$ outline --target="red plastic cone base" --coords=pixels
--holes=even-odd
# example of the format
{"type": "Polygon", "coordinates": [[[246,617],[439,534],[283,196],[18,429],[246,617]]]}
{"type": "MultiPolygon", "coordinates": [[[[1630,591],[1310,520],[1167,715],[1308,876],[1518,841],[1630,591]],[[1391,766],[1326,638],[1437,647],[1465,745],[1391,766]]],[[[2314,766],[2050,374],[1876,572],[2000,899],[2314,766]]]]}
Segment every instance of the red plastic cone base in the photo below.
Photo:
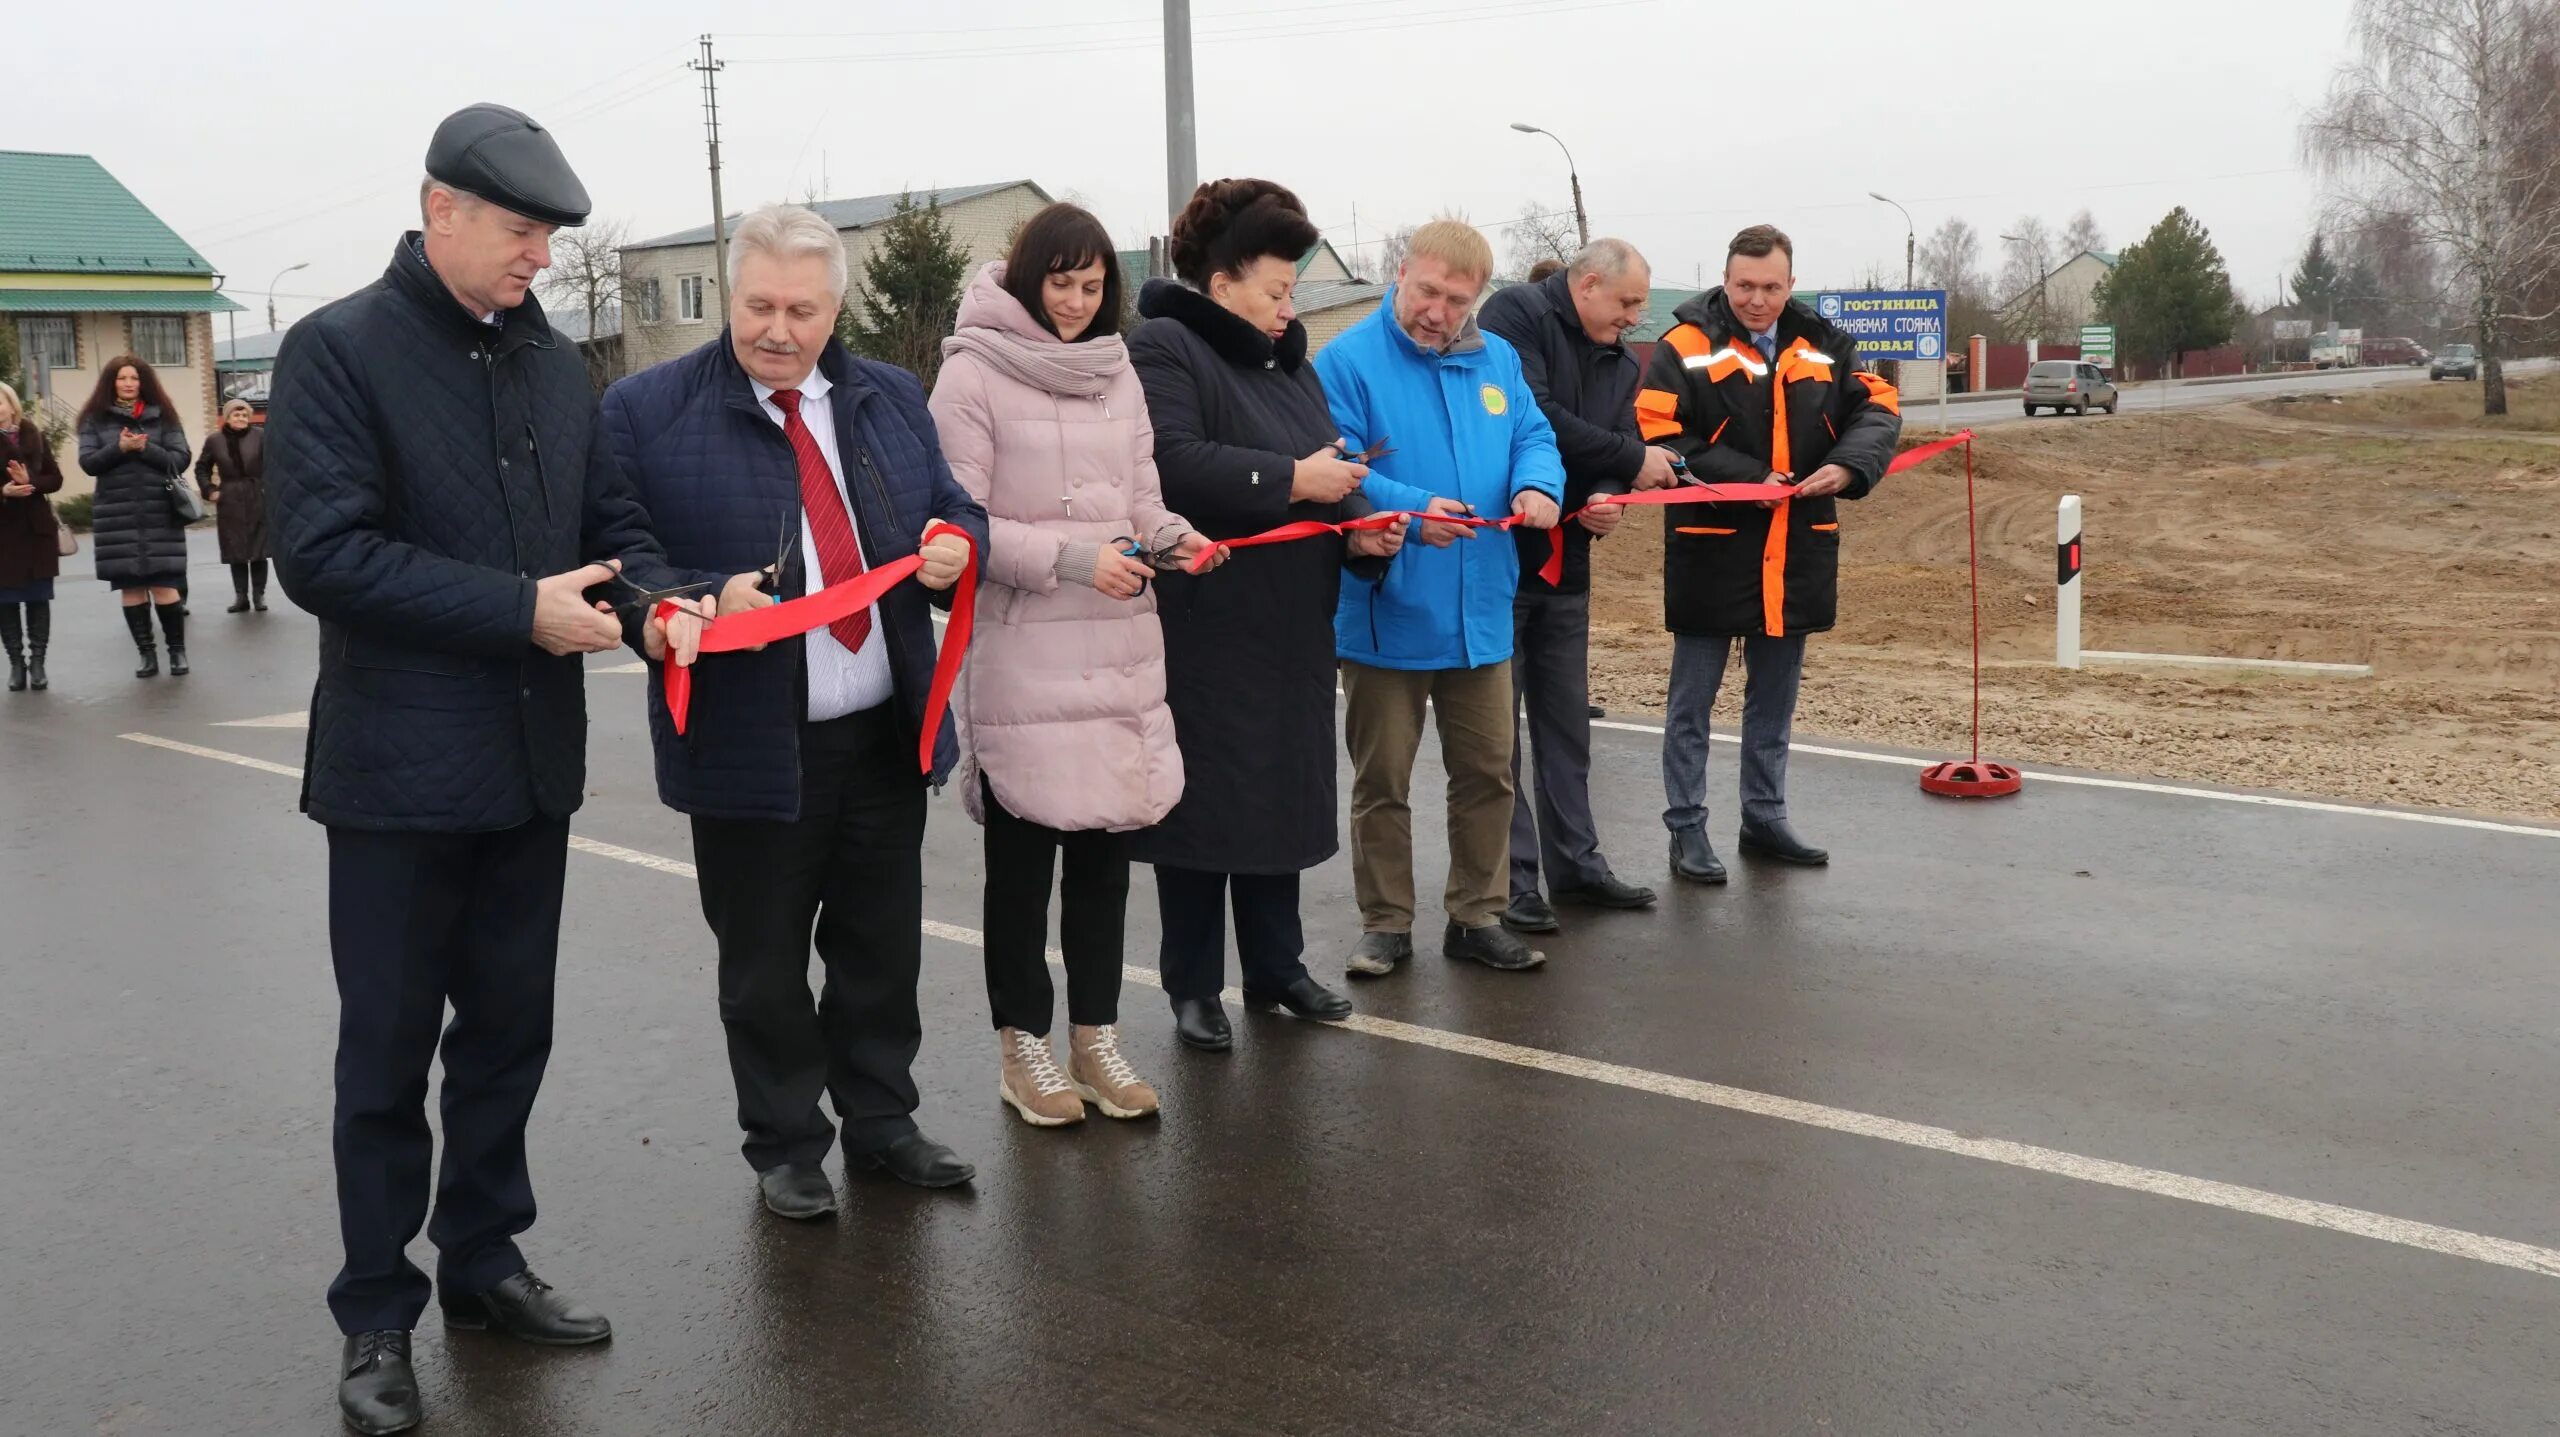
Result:
{"type": "Polygon", "coordinates": [[[1943,762],[1923,769],[1920,782],[1924,791],[1935,795],[1965,798],[1991,798],[2016,794],[2022,789],[2023,775],[2015,768],[1988,761],[1969,760],[1943,762]]]}

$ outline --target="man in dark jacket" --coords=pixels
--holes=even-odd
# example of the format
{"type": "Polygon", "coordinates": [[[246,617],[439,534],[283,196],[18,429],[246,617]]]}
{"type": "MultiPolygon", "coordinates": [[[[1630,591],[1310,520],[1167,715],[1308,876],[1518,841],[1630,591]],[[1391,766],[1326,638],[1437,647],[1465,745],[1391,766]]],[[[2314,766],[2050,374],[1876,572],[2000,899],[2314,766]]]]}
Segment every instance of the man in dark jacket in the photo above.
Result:
{"type": "Polygon", "coordinates": [[[1668,443],[1701,482],[1792,484],[1795,496],[1766,506],[1682,505],[1665,508],[1665,611],[1675,645],[1663,763],[1672,870],[1684,880],[1721,884],[1727,875],[1704,834],[1708,719],[1734,640],[1741,639],[1747,673],[1742,726],[1740,846],[1744,852],[1811,866],[1827,862],[1828,853],[1799,839],[1789,824],[1783,784],[1806,636],[1834,626],[1839,543],[1838,500],[1863,498],[1882,480],[1900,433],[1899,395],[1882,377],[1857,370],[1853,339],[1792,300],[1792,242],[1771,225],[1741,231],[1731,242],[1722,286],[1679,307],[1676,325],[1655,349],[1636,407],[1643,438],[1668,443]]]}
{"type": "MultiPolygon", "coordinates": [[[[1509,902],[1500,921],[1517,932],[1554,932],[1560,924],[1539,889],[1541,866],[1558,902],[1622,909],[1649,906],[1655,893],[1616,878],[1601,852],[1589,801],[1590,713],[1588,698],[1589,569],[1591,540],[1615,530],[1624,508],[1603,503],[1553,531],[1516,530],[1521,580],[1515,599],[1514,677],[1535,759],[1534,785],[1522,782],[1521,742],[1515,741],[1512,762],[1514,801],[1509,843],[1509,902]],[[1540,575],[1562,537],[1561,576],[1552,585],[1540,575]]],[[[1641,255],[1624,240],[1605,238],[1588,244],[1569,265],[1543,279],[1503,289],[1485,304],[1480,323],[1517,349],[1525,376],[1553,430],[1566,472],[1563,508],[1569,514],[1602,496],[1672,483],[1671,451],[1645,444],[1637,434],[1633,404],[1640,374],[1623,336],[1642,319],[1650,293],[1650,271],[1641,255]]]]}
{"type": "Polygon", "coordinates": [[[555,337],[529,292],[555,229],[584,222],[589,200],[549,133],[516,111],[482,104],[448,117],[428,149],[422,230],[400,240],[384,278],[296,325],[278,354],[265,495],[280,577],[291,598],[320,618],[320,668],[311,714],[302,807],[329,830],[331,949],[341,1004],[333,1142],[345,1263],[328,1296],[346,1339],[340,1370],[341,1411],[359,1432],[396,1432],[420,1420],[408,1340],[431,1286],[402,1251],[426,1218],[433,1151],[423,1104],[442,1029],[444,1155],[430,1235],[441,1253],[435,1286],[449,1327],[498,1330],[542,1345],[588,1344],[610,1335],[606,1318],[535,1278],[513,1239],[535,1221],[524,1130],[548,1056],[568,822],[584,791],[583,654],[617,647],[625,625],[582,592],[622,576],[653,587],[696,577],[669,570],[600,437],[582,361],[555,337]]]}
{"type": "Polygon", "coordinates": [[[733,573],[719,606],[728,614],[772,602],[753,573],[786,553],[774,588],[797,595],[921,552],[918,585],[899,584],[868,610],[760,650],[709,655],[697,669],[686,735],[678,737],[656,683],[648,700],[661,799],[691,816],[701,901],[718,947],[719,996],[748,1160],[770,1211],[803,1220],[834,1212],[837,1199],[820,1163],[839,1137],[818,1102],[832,1097],[849,1166],[879,1170],[921,1187],[965,1184],[975,1169],[917,1130],[911,1064],[919,1049],[924,799],[957,760],[952,730],[936,733],[932,774],[919,773],[921,728],[936,650],[928,603],[946,603],[972,545],[984,551],[988,519],[946,466],[920,383],[903,369],[855,358],[831,337],[847,278],[840,234],[807,208],[775,205],[746,217],[730,236],[729,329],[692,353],[616,383],[602,402],[609,439],[679,564],[733,573]],[[826,979],[815,1004],[807,986],[812,936],[826,979]],[[937,520],[967,534],[925,537],[937,520]]]}

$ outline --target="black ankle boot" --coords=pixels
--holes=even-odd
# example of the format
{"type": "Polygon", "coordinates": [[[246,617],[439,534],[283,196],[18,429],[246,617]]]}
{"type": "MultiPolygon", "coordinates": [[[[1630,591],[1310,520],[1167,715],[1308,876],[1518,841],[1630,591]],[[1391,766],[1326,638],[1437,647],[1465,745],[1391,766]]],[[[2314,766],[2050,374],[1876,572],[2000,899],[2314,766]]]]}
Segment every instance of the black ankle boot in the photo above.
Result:
{"type": "Polygon", "coordinates": [[[39,692],[47,690],[49,685],[46,663],[51,627],[50,602],[29,604],[26,609],[26,630],[29,646],[29,664],[30,688],[39,692]]]}
{"type": "Polygon", "coordinates": [[[8,692],[23,692],[29,687],[29,670],[19,645],[11,644],[6,648],[9,671],[7,686],[8,692]]]}
{"type": "Polygon", "coordinates": [[[171,605],[155,605],[158,611],[160,625],[169,653],[169,672],[172,677],[181,677],[190,673],[186,645],[186,606],[182,603],[171,605]]]}
{"type": "Polygon", "coordinates": [[[29,652],[29,677],[31,690],[42,692],[49,689],[49,678],[46,667],[47,645],[43,643],[31,644],[29,652]]]}
{"type": "Polygon", "coordinates": [[[137,645],[142,661],[134,676],[144,679],[158,676],[160,671],[149,606],[136,604],[125,606],[123,612],[130,633],[137,645]]]}
{"type": "Polygon", "coordinates": [[[27,688],[28,676],[23,653],[24,634],[21,625],[21,611],[16,603],[0,604],[0,649],[5,649],[9,667],[8,692],[21,692],[27,688]]]}

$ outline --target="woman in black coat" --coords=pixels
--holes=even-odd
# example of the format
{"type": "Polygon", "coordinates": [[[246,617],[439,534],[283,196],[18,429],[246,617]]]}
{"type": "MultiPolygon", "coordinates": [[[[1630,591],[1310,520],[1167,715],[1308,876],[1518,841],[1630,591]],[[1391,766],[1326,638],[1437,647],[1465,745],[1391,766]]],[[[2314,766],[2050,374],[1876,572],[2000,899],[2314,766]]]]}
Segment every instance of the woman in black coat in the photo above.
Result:
{"type": "Polygon", "coordinates": [[[196,484],[205,501],[217,504],[217,535],[221,560],[230,568],[236,598],[227,612],[268,611],[264,596],[268,585],[269,557],[262,492],[264,431],[252,423],[255,411],[247,400],[233,399],[224,406],[221,424],[207,441],[195,463],[196,484]]]}
{"type": "Polygon", "coordinates": [[[96,575],[119,592],[127,623],[143,660],[136,677],[149,678],[160,673],[147,603],[156,608],[170,652],[170,674],[181,677],[189,672],[180,588],[187,564],[186,529],[170,487],[182,482],[193,450],[152,367],[135,356],[121,356],[108,363],[80,418],[80,464],[96,480],[92,529],[96,575]]]}
{"type": "Polygon", "coordinates": [[[49,687],[46,664],[50,632],[50,607],[59,563],[57,527],[48,496],[61,489],[63,478],[40,422],[25,412],[15,389],[0,383],[0,646],[5,646],[9,667],[7,687],[12,692],[49,687]]]}
{"type": "MultiPolygon", "coordinates": [[[[1232,903],[1247,1004],[1330,1021],[1349,1015],[1350,1001],[1313,979],[1303,963],[1298,876],[1337,852],[1334,614],[1343,564],[1382,563],[1404,542],[1404,522],[1389,530],[1243,549],[1209,575],[1165,575],[1158,590],[1172,709],[1186,774],[1184,798],[1159,826],[1133,836],[1132,856],[1155,866],[1163,935],[1159,969],[1184,1043],[1214,1052],[1230,1048],[1233,1034],[1223,1007],[1225,918],[1232,903]]],[[[1172,230],[1172,259],[1184,283],[1149,282],[1128,345],[1147,398],[1165,501],[1210,539],[1236,538],[1300,520],[1337,522],[1371,511],[1356,491],[1366,467],[1345,460],[1291,300],[1299,260],[1319,237],[1294,194],[1265,180],[1222,180],[1201,186],[1172,230]]]]}

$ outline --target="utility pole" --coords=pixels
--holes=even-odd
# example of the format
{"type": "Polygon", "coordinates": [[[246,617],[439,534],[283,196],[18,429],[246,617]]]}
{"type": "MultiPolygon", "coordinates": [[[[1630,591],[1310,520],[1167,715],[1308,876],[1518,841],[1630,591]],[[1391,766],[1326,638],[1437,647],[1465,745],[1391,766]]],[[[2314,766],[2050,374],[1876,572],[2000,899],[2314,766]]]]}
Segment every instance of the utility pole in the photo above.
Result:
{"type": "Polygon", "coordinates": [[[714,215],[713,236],[722,309],[727,305],[728,249],[725,228],[725,210],[721,187],[721,167],[716,76],[726,65],[714,57],[712,34],[705,33],[700,36],[701,56],[687,65],[702,74],[710,186],[714,215]]]}
{"type": "Polygon", "coordinates": [[[1590,242],[1589,226],[1578,176],[1578,168],[1573,162],[1569,149],[1560,138],[1552,132],[1537,126],[1515,121],[1511,123],[1511,128],[1522,133],[1543,134],[1558,144],[1567,161],[1579,243],[1586,247],[1590,242]]]}
{"type": "Polygon", "coordinates": [[[1168,220],[1184,211],[1198,184],[1196,117],[1192,67],[1192,39],[1189,0],[1164,0],[1164,21],[1168,220]]]}

